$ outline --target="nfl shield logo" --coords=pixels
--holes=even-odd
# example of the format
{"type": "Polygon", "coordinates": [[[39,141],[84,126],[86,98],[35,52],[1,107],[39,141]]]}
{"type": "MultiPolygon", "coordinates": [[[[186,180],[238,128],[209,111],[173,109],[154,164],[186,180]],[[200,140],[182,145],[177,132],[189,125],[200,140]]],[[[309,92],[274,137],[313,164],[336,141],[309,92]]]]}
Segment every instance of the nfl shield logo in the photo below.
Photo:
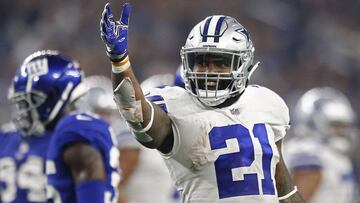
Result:
{"type": "Polygon", "coordinates": [[[237,109],[233,108],[235,109],[230,109],[231,114],[236,115],[240,115],[240,113],[239,109],[235,108],[237,109]]]}

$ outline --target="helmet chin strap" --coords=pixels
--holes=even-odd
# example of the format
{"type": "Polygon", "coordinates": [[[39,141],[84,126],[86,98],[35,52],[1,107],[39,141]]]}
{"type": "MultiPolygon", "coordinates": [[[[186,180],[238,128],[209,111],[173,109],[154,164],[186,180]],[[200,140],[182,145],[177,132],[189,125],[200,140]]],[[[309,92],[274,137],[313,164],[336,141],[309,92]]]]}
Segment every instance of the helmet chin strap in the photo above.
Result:
{"type": "Polygon", "coordinates": [[[207,106],[213,107],[217,106],[221,104],[227,100],[227,97],[220,98],[216,99],[210,98],[204,98],[198,97],[199,101],[207,106]]]}
{"type": "Polygon", "coordinates": [[[250,79],[253,73],[258,67],[260,64],[259,60],[255,65],[253,65],[249,73],[248,79],[250,79]]]}
{"type": "MultiPolygon", "coordinates": [[[[227,89],[223,90],[209,91],[211,90],[205,91],[207,90],[198,90],[198,94],[197,96],[199,100],[199,101],[208,106],[213,107],[218,107],[225,103],[228,100],[237,96],[240,96],[244,91],[247,86],[248,80],[248,78],[243,78],[242,80],[234,82],[227,89]],[[235,93],[231,90],[236,89],[235,93]]],[[[255,70],[259,63],[259,62],[255,65],[255,70]]]]}
{"type": "MultiPolygon", "coordinates": [[[[21,123],[19,126],[16,127],[21,131],[22,136],[26,137],[35,136],[41,136],[44,134],[45,130],[45,125],[39,120],[39,116],[37,112],[34,109],[30,111],[31,117],[32,122],[30,122],[31,127],[27,130],[24,130],[24,129],[21,123]]],[[[19,121],[14,123],[17,125],[20,122],[25,122],[23,121],[19,121]]],[[[29,122],[28,120],[27,122],[29,122]]]]}
{"type": "Polygon", "coordinates": [[[229,92],[231,92],[227,89],[228,90],[218,90],[214,91],[210,90],[199,90],[199,94],[198,97],[201,102],[208,106],[216,106],[222,103],[228,99],[230,95],[229,92]]]}
{"type": "Polygon", "coordinates": [[[45,131],[45,127],[43,123],[40,121],[38,120],[34,122],[31,129],[28,133],[28,134],[32,136],[32,135],[35,136],[41,136],[43,135],[45,131]]]}

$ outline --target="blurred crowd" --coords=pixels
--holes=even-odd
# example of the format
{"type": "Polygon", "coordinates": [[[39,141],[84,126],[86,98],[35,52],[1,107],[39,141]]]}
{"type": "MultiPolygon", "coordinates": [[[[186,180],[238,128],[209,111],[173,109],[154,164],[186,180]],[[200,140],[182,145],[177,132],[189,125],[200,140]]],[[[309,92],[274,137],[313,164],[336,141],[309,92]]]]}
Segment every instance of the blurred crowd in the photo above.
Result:
{"type": "MultiPolygon", "coordinates": [[[[252,82],[269,87],[274,90],[284,98],[291,109],[298,98],[305,90],[317,86],[329,86],[337,88],[347,95],[359,115],[360,109],[360,91],[357,91],[360,85],[360,1],[354,0],[337,1],[333,0],[295,0],[291,1],[281,0],[216,0],[212,1],[204,0],[187,1],[165,0],[153,0],[149,1],[129,1],[133,7],[130,23],[130,46],[129,50],[132,64],[140,81],[155,73],[174,73],[181,61],[179,51],[194,23],[198,22],[210,14],[222,14],[234,17],[250,31],[256,50],[255,55],[257,60],[261,61],[261,66],[252,78],[252,82]]],[[[17,68],[28,54],[40,49],[57,49],[79,60],[82,67],[87,75],[99,74],[110,76],[110,66],[104,51],[104,47],[100,40],[99,31],[99,19],[105,2],[94,0],[61,0],[50,1],[28,0],[14,0],[12,1],[0,1],[0,59],[1,63],[0,74],[0,123],[6,122],[9,118],[10,111],[6,97],[11,78],[17,68]]],[[[114,12],[119,10],[124,1],[112,0],[114,12]]]]}

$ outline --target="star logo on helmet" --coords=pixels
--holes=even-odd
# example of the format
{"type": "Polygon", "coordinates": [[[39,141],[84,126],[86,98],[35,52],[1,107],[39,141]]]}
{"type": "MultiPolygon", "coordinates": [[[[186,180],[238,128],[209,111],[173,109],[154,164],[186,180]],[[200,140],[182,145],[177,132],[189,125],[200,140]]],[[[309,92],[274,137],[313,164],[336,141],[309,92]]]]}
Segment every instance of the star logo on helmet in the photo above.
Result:
{"type": "Polygon", "coordinates": [[[241,34],[245,35],[248,41],[250,40],[250,35],[245,28],[238,28],[240,29],[236,29],[235,31],[241,34]]]}

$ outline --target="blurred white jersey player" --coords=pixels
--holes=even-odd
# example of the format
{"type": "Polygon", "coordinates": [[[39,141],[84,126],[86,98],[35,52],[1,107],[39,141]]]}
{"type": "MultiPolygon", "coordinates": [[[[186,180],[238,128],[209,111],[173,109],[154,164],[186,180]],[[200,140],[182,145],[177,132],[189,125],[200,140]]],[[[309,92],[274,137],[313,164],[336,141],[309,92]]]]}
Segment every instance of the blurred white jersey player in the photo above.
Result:
{"type": "MultiPolygon", "coordinates": [[[[174,203],[178,198],[174,184],[171,179],[169,173],[163,160],[158,152],[144,147],[136,141],[127,126],[118,113],[116,106],[112,98],[113,97],[111,84],[111,80],[103,76],[91,76],[85,79],[86,88],[88,88],[87,95],[81,98],[84,102],[76,102],[82,106],[78,108],[85,108],[109,120],[113,127],[118,140],[118,147],[120,151],[120,157],[121,179],[119,187],[119,203],[125,202],[130,203],[174,203]],[[156,182],[156,187],[153,186],[156,182]]],[[[173,83],[173,75],[170,74],[154,76],[144,82],[148,86],[154,85],[153,81],[157,81],[156,86],[173,83]]]]}
{"type": "Polygon", "coordinates": [[[351,144],[355,141],[355,132],[354,128],[356,117],[352,108],[346,97],[339,91],[329,87],[313,88],[308,91],[301,97],[296,106],[294,116],[296,123],[294,129],[295,136],[285,143],[285,151],[284,155],[287,165],[293,176],[295,183],[298,185],[300,192],[308,203],[350,203],[354,201],[356,187],[353,175],[352,163],[349,158],[348,154],[351,148],[351,144]]]}

